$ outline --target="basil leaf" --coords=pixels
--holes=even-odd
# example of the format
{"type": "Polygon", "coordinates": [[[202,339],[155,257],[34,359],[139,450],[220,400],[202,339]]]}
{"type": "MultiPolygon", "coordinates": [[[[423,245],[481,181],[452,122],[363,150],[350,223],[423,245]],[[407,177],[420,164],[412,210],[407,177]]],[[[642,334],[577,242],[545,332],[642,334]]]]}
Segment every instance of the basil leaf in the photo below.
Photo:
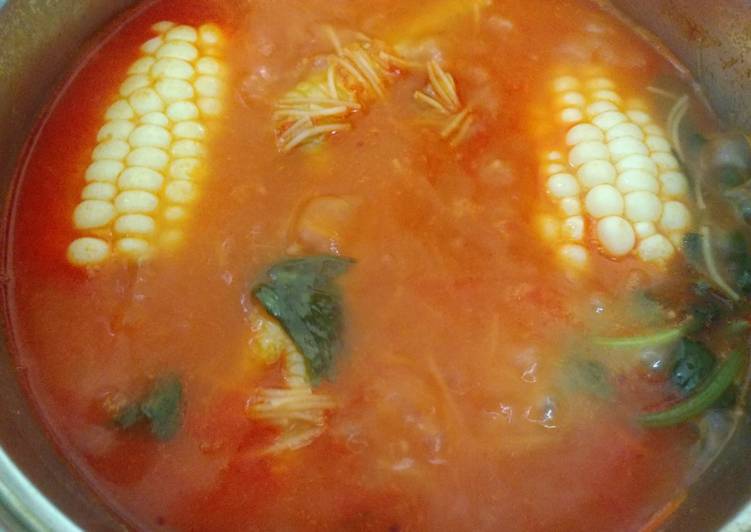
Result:
{"type": "Polygon", "coordinates": [[[140,409],[143,414],[150,422],[152,434],[159,440],[169,440],[175,435],[180,426],[182,417],[182,385],[178,377],[173,374],[157,381],[149,394],[141,404],[140,409]]]}
{"type": "Polygon", "coordinates": [[[305,358],[307,368],[313,382],[317,383],[330,372],[335,354],[340,349],[340,336],[343,323],[341,297],[334,280],[345,272],[353,263],[352,259],[329,256],[313,256],[304,258],[284,261],[273,266],[266,272],[270,280],[256,285],[252,291],[255,296],[272,316],[277,319],[305,358]]]}
{"type": "Polygon", "coordinates": [[[136,403],[131,403],[122,408],[118,414],[114,417],[114,423],[121,428],[127,429],[135,425],[144,419],[144,416],[140,409],[140,405],[136,403]]]}
{"type": "Polygon", "coordinates": [[[164,441],[171,439],[177,432],[180,426],[182,418],[182,385],[180,379],[175,375],[168,375],[157,380],[152,386],[149,392],[140,400],[129,404],[122,408],[113,420],[116,425],[123,429],[128,429],[144,421],[149,421],[151,433],[158,439],[164,441]]]}

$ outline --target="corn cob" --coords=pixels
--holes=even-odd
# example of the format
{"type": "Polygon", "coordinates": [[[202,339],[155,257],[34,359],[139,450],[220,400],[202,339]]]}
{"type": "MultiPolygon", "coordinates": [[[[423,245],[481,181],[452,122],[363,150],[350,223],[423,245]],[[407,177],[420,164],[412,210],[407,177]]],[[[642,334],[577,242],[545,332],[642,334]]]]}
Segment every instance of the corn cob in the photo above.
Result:
{"type": "Polygon", "coordinates": [[[384,97],[388,86],[406,63],[400,59],[383,43],[359,34],[354,42],[343,47],[333,29],[326,29],[336,53],[327,57],[325,69],[313,73],[276,102],[273,118],[278,147],[283,153],[301,145],[321,142],[326,136],[350,129],[349,120],[352,114],[364,110],[371,102],[384,97]]]}
{"type": "Polygon", "coordinates": [[[541,171],[550,205],[538,218],[540,230],[544,238],[555,244],[560,258],[569,266],[584,268],[589,256],[588,242],[607,257],[617,258],[633,255],[646,262],[662,264],[675,254],[692,223],[688,200],[689,196],[688,183],[662,129],[654,123],[644,104],[637,99],[625,100],[617,91],[613,81],[596,73],[591,75],[563,75],[553,79],[554,112],[560,132],[554,149],[545,151],[541,159],[541,171]]]}
{"type": "Polygon", "coordinates": [[[328,395],[314,393],[307,372],[303,356],[288,337],[279,324],[254,311],[251,321],[253,336],[250,355],[266,364],[271,364],[283,357],[283,374],[286,388],[259,388],[248,403],[246,413],[252,419],[271,423],[282,431],[276,441],[263,452],[267,454],[273,454],[305,447],[324,432],[325,424],[325,414],[336,406],[334,402],[328,395]]]}
{"type": "Polygon", "coordinates": [[[428,76],[428,84],[421,90],[415,91],[414,96],[415,100],[438,115],[439,119],[441,137],[449,142],[452,147],[456,147],[468,136],[470,128],[473,122],[473,116],[470,108],[462,104],[457,92],[454,78],[441,67],[434,59],[427,63],[426,69],[428,76]]]}
{"type": "Polygon", "coordinates": [[[150,256],[156,246],[172,246],[182,238],[182,226],[189,214],[188,207],[198,195],[197,183],[206,154],[205,144],[211,119],[221,114],[224,89],[223,66],[218,58],[223,42],[221,31],[211,23],[196,28],[164,21],[152,27],[157,35],[141,46],[141,57],[130,66],[126,80],[120,85],[117,98],[105,112],[105,124],[100,128],[90,164],[85,173],[86,184],[72,216],[75,229],[83,235],[72,242],[67,251],[68,262],[77,266],[95,266],[104,262],[114,253],[134,260],[142,260],[150,256]]]}

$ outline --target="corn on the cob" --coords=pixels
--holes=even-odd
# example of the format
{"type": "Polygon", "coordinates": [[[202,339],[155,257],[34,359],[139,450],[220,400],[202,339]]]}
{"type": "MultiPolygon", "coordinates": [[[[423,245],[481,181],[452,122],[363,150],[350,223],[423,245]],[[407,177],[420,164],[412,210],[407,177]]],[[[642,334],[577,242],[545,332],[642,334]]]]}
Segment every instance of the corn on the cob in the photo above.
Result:
{"type": "Polygon", "coordinates": [[[428,84],[422,89],[415,92],[414,99],[438,115],[440,125],[440,134],[443,139],[448,140],[452,147],[458,146],[468,135],[474,119],[470,108],[462,104],[457,92],[454,78],[441,67],[434,59],[427,63],[428,84]]]}
{"type": "Polygon", "coordinates": [[[332,29],[326,28],[336,52],[328,57],[326,67],[300,83],[276,102],[273,118],[278,147],[283,153],[301,145],[319,142],[327,136],[350,128],[350,115],[364,109],[373,101],[383,97],[388,86],[406,63],[400,59],[382,42],[358,34],[356,41],[343,46],[332,29]]]}
{"type": "Polygon", "coordinates": [[[276,441],[263,452],[269,454],[274,454],[288,450],[294,450],[308,445],[324,431],[326,412],[336,407],[334,401],[325,394],[314,393],[307,372],[303,356],[288,337],[279,324],[263,316],[259,312],[254,312],[250,322],[253,335],[251,346],[251,355],[267,364],[283,359],[283,374],[286,388],[267,388],[257,390],[247,405],[247,413],[250,418],[270,423],[282,430],[276,441]]]}
{"type": "Polygon", "coordinates": [[[105,112],[105,124],[100,128],[90,164],[85,173],[86,184],[72,216],[75,229],[84,235],[71,243],[67,252],[68,261],[75,266],[95,266],[104,262],[114,253],[135,260],[142,260],[150,256],[156,247],[172,245],[180,240],[189,207],[198,193],[198,183],[206,152],[205,144],[211,119],[221,114],[224,89],[223,66],[218,58],[223,40],[220,30],[213,23],[195,27],[164,21],[152,27],[158,35],[142,45],[142,56],[130,66],[126,80],[120,85],[118,97],[105,112]]]}
{"type": "Polygon", "coordinates": [[[542,155],[542,172],[547,196],[555,208],[541,214],[538,223],[543,236],[557,245],[559,255],[564,262],[575,267],[585,267],[589,254],[587,244],[591,243],[606,256],[616,258],[633,254],[645,262],[663,263],[673,256],[692,223],[688,202],[689,194],[687,181],[663,131],[652,119],[643,103],[636,99],[626,100],[617,92],[614,81],[598,74],[577,76],[569,74],[555,77],[552,84],[554,102],[553,111],[561,132],[559,144],[542,155]]]}

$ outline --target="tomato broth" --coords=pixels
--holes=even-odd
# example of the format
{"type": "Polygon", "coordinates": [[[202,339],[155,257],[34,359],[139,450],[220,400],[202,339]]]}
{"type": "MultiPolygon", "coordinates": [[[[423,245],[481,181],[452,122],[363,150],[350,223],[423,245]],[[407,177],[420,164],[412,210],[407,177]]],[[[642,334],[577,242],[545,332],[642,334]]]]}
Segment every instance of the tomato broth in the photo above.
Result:
{"type": "Polygon", "coordinates": [[[586,273],[567,271],[538,232],[535,206],[546,199],[538,155],[557,134],[538,125],[548,120],[545,88],[561,64],[595,64],[619,86],[642,90],[660,73],[678,75],[675,66],[627,26],[599,6],[580,0],[481,3],[422,34],[411,24],[447,7],[444,1],[382,0],[160,1],[150,2],[111,25],[73,71],[44,114],[19,168],[10,222],[8,313],[18,371],[41,418],[61,452],[102,499],[135,528],[182,530],[638,530],[683,490],[697,434],[685,426],[650,431],[634,422],[636,413],[659,402],[663,387],[622,369],[606,399],[573,390],[561,380],[583,334],[637,331],[647,319],[626,302],[632,286],[674,279],[676,295],[686,284],[679,264],[647,265],[634,256],[615,259],[593,252],[586,273]],[[78,268],[66,262],[66,247],[77,236],[70,220],[103,116],[153,25],[163,19],[182,24],[215,23],[225,35],[226,101],[208,146],[202,189],[179,249],[136,263],[115,258],[95,268],[78,268]],[[275,454],[264,453],[280,428],[248,417],[248,402],[259,387],[279,385],[281,366],[261,364],[249,353],[251,290],[271,264],[294,254],[294,223],[307,201],[321,196],[351,199],[356,207],[337,237],[336,252],[355,261],[337,281],[343,300],[343,339],[331,372],[315,389],[333,399],[322,434],[303,447],[275,454]],[[472,134],[451,147],[418,112],[412,95],[425,84],[425,73],[404,68],[379,98],[352,116],[352,128],[327,136],[319,146],[280,151],[273,132],[274,102],[295,85],[331,46],[320,29],[328,25],[345,37],[350,30],[392,43],[408,32],[440,50],[441,60],[450,65],[460,95],[474,107],[472,134]],[[126,430],[113,424],[107,404],[114,397],[138,398],[155,378],[168,372],[180,376],[183,391],[181,424],[172,440],[156,441],[144,423],[126,430]]]}

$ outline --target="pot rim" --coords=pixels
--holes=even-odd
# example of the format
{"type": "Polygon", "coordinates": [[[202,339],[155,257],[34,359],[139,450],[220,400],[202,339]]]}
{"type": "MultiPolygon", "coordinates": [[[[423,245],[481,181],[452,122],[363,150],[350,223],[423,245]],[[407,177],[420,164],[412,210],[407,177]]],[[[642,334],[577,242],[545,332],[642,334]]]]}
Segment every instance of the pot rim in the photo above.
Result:
{"type": "Polygon", "coordinates": [[[62,512],[40,491],[36,487],[15,464],[2,447],[0,447],[0,522],[15,530],[14,524],[21,530],[27,530],[31,532],[55,531],[64,532],[82,532],[84,531],[62,512]]]}

